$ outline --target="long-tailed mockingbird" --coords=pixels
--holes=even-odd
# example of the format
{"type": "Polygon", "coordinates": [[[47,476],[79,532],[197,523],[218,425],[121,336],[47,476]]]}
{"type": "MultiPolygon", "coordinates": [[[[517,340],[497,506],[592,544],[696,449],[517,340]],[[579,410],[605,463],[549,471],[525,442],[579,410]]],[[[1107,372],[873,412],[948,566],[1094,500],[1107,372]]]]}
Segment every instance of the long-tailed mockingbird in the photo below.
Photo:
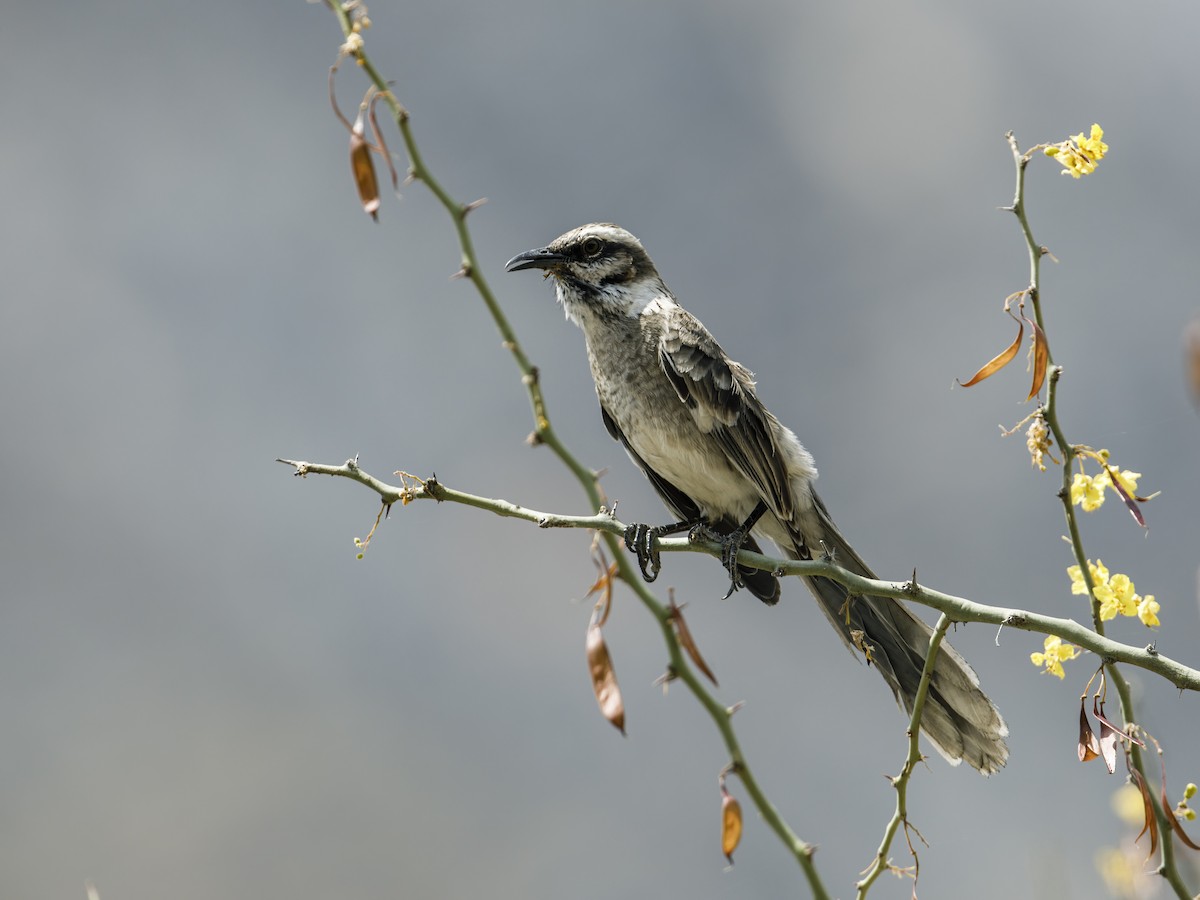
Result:
{"type": "MultiPolygon", "coordinates": [[[[655,537],[699,527],[723,544],[722,560],[732,577],[731,591],[742,585],[769,605],[779,601],[779,580],[771,573],[737,565],[738,549],[760,550],[755,537],[767,537],[793,560],[825,555],[846,569],[869,578],[876,577],[838,531],[812,484],[818,475],[811,454],[758,400],[750,371],[728,357],[701,322],[680,306],[636,237],[612,224],[589,224],[562,235],[546,247],[519,254],[507,263],[507,271],[538,268],[554,279],[558,299],[569,318],[582,328],[604,423],[680,521],[655,528],[635,524],[626,531],[626,544],[637,553],[643,576],[652,581],[659,569],[655,537]]],[[[845,587],[826,577],[805,578],[822,609],[852,651],[857,645],[883,676],[904,708],[911,712],[932,630],[896,599],[849,595],[845,587]]],[[[1000,713],[979,687],[975,672],[947,642],[940,644],[921,726],[943,756],[954,762],[963,759],[985,774],[996,771],[1007,760],[1006,727],[1000,713]]]]}

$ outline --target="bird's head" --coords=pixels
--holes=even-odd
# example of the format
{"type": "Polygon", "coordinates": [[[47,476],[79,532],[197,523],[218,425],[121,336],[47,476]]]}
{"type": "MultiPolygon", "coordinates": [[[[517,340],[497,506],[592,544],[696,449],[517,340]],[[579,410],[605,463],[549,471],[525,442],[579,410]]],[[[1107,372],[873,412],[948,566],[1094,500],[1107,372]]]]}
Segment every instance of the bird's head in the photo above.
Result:
{"type": "Polygon", "coordinates": [[[590,316],[639,315],[653,299],[670,296],[648,255],[636,237],[618,226],[611,224],[589,224],[563,234],[545,247],[518,254],[506,263],[506,271],[510,272],[533,268],[543,269],[546,275],[555,279],[558,298],[571,318],[583,325],[590,316]]]}

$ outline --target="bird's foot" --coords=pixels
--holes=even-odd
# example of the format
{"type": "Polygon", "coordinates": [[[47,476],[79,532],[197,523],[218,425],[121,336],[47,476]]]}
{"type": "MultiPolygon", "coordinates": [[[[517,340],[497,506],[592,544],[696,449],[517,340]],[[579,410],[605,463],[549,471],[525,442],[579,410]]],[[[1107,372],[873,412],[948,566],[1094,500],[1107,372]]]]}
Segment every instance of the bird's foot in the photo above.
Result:
{"type": "Polygon", "coordinates": [[[626,527],[623,538],[626,548],[636,555],[641,573],[646,583],[655,581],[661,569],[661,558],[657,543],[658,538],[680,533],[696,526],[696,521],[686,521],[660,526],[652,526],[642,523],[635,523],[626,527]]]}
{"type": "Polygon", "coordinates": [[[642,523],[628,525],[624,533],[624,541],[626,548],[636,555],[640,571],[646,582],[655,582],[661,569],[661,557],[656,541],[658,529],[642,523]]]}
{"type": "Polygon", "coordinates": [[[723,533],[701,522],[689,531],[689,541],[710,541],[720,545],[720,562],[730,576],[730,587],[722,599],[727,599],[737,590],[744,585],[737,561],[738,556],[750,530],[741,526],[728,533],[723,533]]]}

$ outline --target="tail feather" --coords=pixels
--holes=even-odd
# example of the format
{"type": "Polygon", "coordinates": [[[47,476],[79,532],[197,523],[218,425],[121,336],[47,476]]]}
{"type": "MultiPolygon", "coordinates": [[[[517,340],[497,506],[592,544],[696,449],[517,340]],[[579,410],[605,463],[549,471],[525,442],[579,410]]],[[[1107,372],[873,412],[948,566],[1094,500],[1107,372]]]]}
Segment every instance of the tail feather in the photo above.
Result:
{"type": "MultiPolygon", "coordinates": [[[[890,687],[903,709],[911,713],[933,630],[896,599],[871,596],[851,596],[845,587],[827,578],[815,577],[805,579],[822,609],[852,651],[856,645],[855,637],[890,687]]],[[[1009,732],[999,711],[981,689],[974,670],[948,642],[943,640],[936,658],[922,718],[922,730],[943,756],[954,764],[964,760],[984,774],[992,774],[1005,764],[1009,753],[1004,739],[1009,732]]],[[[826,548],[837,564],[866,578],[876,577],[839,533],[818,500],[826,548]]],[[[805,559],[804,545],[798,542],[791,556],[805,559]]]]}

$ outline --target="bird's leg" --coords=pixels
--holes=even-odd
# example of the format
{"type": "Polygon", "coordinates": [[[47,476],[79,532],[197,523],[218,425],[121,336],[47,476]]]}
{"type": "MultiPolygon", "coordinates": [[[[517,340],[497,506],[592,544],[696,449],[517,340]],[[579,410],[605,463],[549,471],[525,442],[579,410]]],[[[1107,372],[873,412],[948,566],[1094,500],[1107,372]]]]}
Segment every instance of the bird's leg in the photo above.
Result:
{"type": "Polygon", "coordinates": [[[708,538],[721,544],[721,562],[731,578],[730,588],[723,599],[727,599],[743,584],[738,569],[737,558],[744,542],[757,522],[765,513],[767,509],[765,503],[760,500],[754,509],[742,524],[727,534],[723,534],[708,527],[704,522],[692,529],[691,535],[708,538]]]}
{"type": "Polygon", "coordinates": [[[628,525],[624,533],[625,547],[636,554],[640,570],[646,582],[655,581],[661,569],[660,553],[656,544],[656,539],[690,530],[697,526],[707,524],[703,518],[696,520],[681,521],[669,525],[655,526],[639,523],[628,525]]]}

